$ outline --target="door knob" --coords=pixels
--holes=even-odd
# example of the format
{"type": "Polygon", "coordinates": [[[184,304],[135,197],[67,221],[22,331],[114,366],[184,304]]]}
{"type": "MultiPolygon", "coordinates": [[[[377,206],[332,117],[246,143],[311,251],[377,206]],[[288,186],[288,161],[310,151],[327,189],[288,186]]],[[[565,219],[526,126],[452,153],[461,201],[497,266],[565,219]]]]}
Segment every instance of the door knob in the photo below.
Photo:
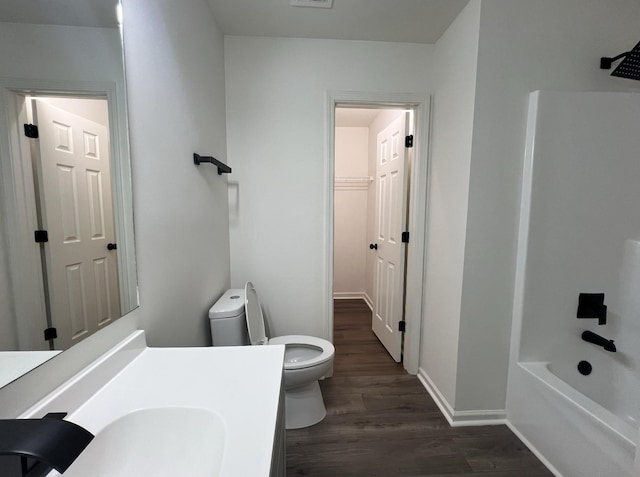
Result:
{"type": "Polygon", "coordinates": [[[369,248],[373,250],[377,250],[379,245],[371,243],[373,244],[369,244],[369,248]]]}
{"type": "Polygon", "coordinates": [[[113,243],[108,243],[107,245],[107,249],[110,250],[116,250],[117,248],[117,244],[113,243]]]}

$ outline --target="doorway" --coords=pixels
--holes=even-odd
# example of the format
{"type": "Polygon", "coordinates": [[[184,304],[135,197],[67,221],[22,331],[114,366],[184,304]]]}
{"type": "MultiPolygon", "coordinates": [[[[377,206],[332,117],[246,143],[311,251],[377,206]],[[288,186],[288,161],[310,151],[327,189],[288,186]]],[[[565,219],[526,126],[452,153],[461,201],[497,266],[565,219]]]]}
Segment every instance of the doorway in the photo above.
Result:
{"type": "Polygon", "coordinates": [[[68,348],[106,326],[121,316],[121,298],[114,211],[112,179],[113,172],[108,100],[103,96],[86,96],[13,93],[17,113],[16,124],[24,129],[17,146],[20,153],[15,155],[25,173],[20,188],[25,192],[24,201],[31,214],[35,231],[32,238],[24,237],[26,241],[35,240],[40,272],[31,289],[34,301],[39,301],[42,310],[44,337],[50,349],[61,350],[68,348]]]}
{"type": "Polygon", "coordinates": [[[325,154],[326,174],[326,219],[325,227],[326,233],[325,295],[326,336],[332,339],[334,331],[334,199],[336,184],[334,171],[336,108],[376,109],[381,110],[396,109],[413,111],[414,138],[409,176],[411,187],[408,192],[409,202],[406,215],[406,229],[409,233],[409,243],[405,244],[406,250],[404,317],[405,328],[402,346],[402,366],[409,374],[418,374],[423,301],[427,215],[428,149],[430,106],[430,96],[412,93],[381,93],[342,91],[330,91],[326,97],[326,150],[325,154]]]}
{"type": "Polygon", "coordinates": [[[344,305],[346,300],[364,300],[372,312],[369,335],[371,328],[394,362],[401,362],[402,358],[406,247],[402,239],[405,231],[408,207],[414,111],[409,109],[384,108],[380,106],[362,107],[337,107],[335,111],[334,191],[334,300],[344,305]]]}

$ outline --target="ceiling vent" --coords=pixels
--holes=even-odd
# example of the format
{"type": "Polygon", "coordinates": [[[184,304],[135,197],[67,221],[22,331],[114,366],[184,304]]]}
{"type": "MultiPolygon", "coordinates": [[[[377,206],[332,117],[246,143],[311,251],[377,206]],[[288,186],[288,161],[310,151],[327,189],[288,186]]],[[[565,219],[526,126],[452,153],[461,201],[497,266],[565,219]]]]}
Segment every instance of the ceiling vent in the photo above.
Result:
{"type": "Polygon", "coordinates": [[[328,8],[332,8],[333,0],[290,0],[290,3],[292,6],[307,7],[328,8]]]}

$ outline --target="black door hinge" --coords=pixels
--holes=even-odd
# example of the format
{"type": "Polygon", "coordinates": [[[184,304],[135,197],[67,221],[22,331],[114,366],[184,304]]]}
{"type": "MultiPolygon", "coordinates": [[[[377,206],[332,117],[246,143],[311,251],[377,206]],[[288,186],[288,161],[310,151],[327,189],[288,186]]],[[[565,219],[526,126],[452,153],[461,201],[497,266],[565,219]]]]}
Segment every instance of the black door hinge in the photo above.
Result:
{"type": "Polygon", "coordinates": [[[409,239],[410,235],[408,231],[404,231],[406,232],[402,232],[401,239],[402,243],[409,243],[409,239]]]}
{"type": "Polygon", "coordinates": [[[414,137],[413,135],[409,135],[405,137],[405,147],[408,148],[412,148],[413,146],[414,137]]]}
{"type": "Polygon", "coordinates": [[[48,242],[48,232],[45,230],[36,230],[34,233],[36,243],[43,243],[48,242]]]}
{"type": "Polygon", "coordinates": [[[401,332],[405,332],[406,330],[406,321],[403,320],[398,322],[398,331],[401,332]]]}
{"type": "Polygon", "coordinates": [[[24,132],[26,137],[29,138],[37,138],[39,137],[39,133],[38,126],[31,124],[24,124],[24,132]]]}
{"type": "Polygon", "coordinates": [[[47,341],[58,338],[57,337],[57,330],[55,327],[51,327],[44,330],[44,337],[45,341],[47,341]]]}

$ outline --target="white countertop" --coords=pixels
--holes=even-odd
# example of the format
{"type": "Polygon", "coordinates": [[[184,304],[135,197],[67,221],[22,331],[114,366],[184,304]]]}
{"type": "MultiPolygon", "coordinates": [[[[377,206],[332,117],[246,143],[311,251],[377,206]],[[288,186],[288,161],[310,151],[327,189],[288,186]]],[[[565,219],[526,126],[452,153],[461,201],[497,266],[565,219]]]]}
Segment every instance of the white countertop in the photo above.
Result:
{"type": "Polygon", "coordinates": [[[38,417],[50,412],[70,412],[65,419],[78,424],[95,434],[120,417],[137,410],[160,407],[183,406],[206,409],[217,413],[225,423],[225,447],[220,476],[269,476],[276,425],[284,356],[284,346],[209,347],[205,348],[149,348],[144,345],[144,334],[139,330],[94,365],[88,368],[28,411],[20,417],[38,417]]]}

